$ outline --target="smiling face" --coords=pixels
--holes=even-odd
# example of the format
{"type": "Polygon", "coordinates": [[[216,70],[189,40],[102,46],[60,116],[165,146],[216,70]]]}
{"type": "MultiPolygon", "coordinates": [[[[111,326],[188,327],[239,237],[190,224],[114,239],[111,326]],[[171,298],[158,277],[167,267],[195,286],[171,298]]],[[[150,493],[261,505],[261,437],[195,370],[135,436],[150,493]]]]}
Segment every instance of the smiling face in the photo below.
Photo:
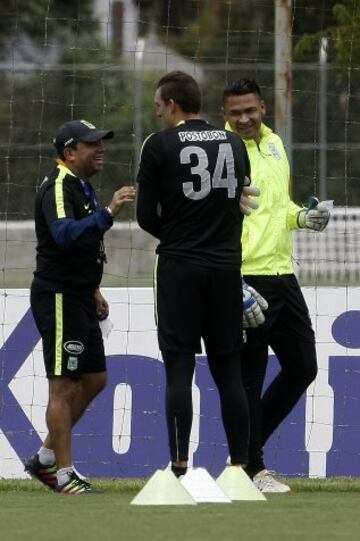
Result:
{"type": "Polygon", "coordinates": [[[224,118],[230,125],[233,131],[237,133],[243,139],[253,139],[258,143],[260,140],[260,129],[262,121],[262,116],[266,111],[265,104],[255,92],[242,95],[231,95],[226,97],[223,106],[224,118]]]}
{"type": "Polygon", "coordinates": [[[96,142],[78,142],[75,148],[66,148],[64,152],[65,162],[76,175],[84,179],[88,179],[102,169],[104,164],[104,149],[105,151],[103,140],[100,140],[96,142]]]}

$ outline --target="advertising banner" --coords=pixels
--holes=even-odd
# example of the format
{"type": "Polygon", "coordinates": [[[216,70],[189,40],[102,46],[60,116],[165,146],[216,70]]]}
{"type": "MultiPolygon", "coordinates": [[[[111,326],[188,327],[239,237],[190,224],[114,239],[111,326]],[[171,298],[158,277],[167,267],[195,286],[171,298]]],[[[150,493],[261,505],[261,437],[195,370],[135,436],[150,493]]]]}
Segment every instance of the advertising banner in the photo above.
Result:
{"type": "MultiPolygon", "coordinates": [[[[164,410],[164,372],[156,336],[152,290],[147,288],[102,289],[110,305],[110,317],[114,327],[105,343],[109,379],[107,387],[94,402],[74,429],[73,452],[76,467],[84,475],[92,477],[147,477],[157,469],[165,467],[169,460],[164,410]]],[[[315,477],[360,475],[360,288],[312,288],[303,288],[316,333],[319,370],[318,376],[293,411],[269,440],[265,451],[267,467],[283,474],[315,477]]],[[[0,366],[0,478],[26,478],[21,461],[38,450],[46,433],[45,417],[48,388],[43,365],[41,343],[29,306],[29,290],[2,290],[0,295],[1,335],[0,366]]],[[[205,354],[198,356],[193,388],[194,420],[191,437],[191,463],[208,469],[215,476],[224,468],[228,453],[220,416],[218,394],[208,370],[206,358],[205,354]]],[[[279,370],[275,356],[270,352],[266,386],[279,370]]]]}

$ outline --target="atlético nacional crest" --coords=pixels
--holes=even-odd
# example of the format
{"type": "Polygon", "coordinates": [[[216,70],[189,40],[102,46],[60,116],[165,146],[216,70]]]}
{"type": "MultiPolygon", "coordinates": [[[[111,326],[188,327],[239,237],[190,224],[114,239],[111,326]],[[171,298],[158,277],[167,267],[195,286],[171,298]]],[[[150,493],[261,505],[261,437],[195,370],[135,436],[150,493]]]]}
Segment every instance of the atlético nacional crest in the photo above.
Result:
{"type": "Polygon", "coordinates": [[[281,159],[281,155],[279,151],[276,147],[274,143],[269,143],[268,145],[270,150],[272,154],[275,158],[275,159],[279,160],[281,159]]]}
{"type": "Polygon", "coordinates": [[[77,357],[69,356],[67,365],[67,369],[70,371],[74,371],[77,370],[78,366],[78,359],[77,357]]]}

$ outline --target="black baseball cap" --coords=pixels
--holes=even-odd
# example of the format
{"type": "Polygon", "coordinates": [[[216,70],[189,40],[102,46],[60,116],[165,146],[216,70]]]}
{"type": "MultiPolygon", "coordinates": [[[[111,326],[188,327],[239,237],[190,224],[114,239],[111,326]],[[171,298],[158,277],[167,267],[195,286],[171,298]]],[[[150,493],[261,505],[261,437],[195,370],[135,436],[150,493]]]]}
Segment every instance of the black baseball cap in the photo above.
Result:
{"type": "Polygon", "coordinates": [[[75,120],[64,123],[59,129],[53,141],[55,147],[59,155],[62,156],[65,148],[72,146],[79,142],[96,142],[105,139],[110,139],[114,137],[114,132],[106,130],[99,130],[91,123],[85,120],[75,120]]]}

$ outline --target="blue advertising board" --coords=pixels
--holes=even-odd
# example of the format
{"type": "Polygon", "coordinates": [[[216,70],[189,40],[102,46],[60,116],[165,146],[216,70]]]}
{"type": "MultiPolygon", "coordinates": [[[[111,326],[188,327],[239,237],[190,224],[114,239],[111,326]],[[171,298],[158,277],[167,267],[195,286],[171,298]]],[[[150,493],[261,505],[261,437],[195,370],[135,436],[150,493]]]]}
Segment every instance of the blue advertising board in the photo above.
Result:
{"type": "MultiPolygon", "coordinates": [[[[314,476],[360,476],[360,425],[359,421],[360,385],[360,311],[348,310],[327,318],[331,339],[317,345],[320,359],[319,378],[267,443],[265,451],[266,464],[270,468],[287,475],[314,476]]],[[[116,334],[107,357],[109,380],[106,388],[97,398],[74,429],[73,452],[76,466],[83,475],[94,477],[147,477],[156,469],[165,467],[169,461],[164,410],[164,370],[158,355],[154,355],[154,344],[149,346],[150,355],[121,350],[116,353],[116,334]]],[[[22,317],[12,324],[12,330],[3,342],[0,352],[0,431],[20,461],[37,451],[44,436],[31,414],[31,405],[20,399],[22,386],[40,385],[46,389],[46,377],[27,372],[27,377],[21,376],[22,366],[34,359],[34,351],[39,348],[39,336],[26,298],[22,317]]],[[[193,465],[205,467],[215,476],[223,469],[228,455],[225,437],[221,421],[218,395],[207,366],[206,356],[198,356],[194,388],[194,425],[191,448],[193,465]]],[[[275,355],[270,355],[265,387],[276,375],[279,369],[275,355]]],[[[145,322],[143,329],[135,328],[136,333],[146,333],[150,328],[154,340],[154,322],[145,322]]],[[[45,416],[46,396],[42,400],[39,416],[45,416]]],[[[2,477],[15,477],[10,465],[8,470],[1,473],[2,477]]],[[[132,300],[127,299],[126,303],[117,302],[128,310],[132,300]]],[[[146,340],[140,349],[146,349],[146,340]]],[[[34,392],[31,401],[37,401],[34,392]]],[[[143,306],[149,304],[149,296],[143,306]]],[[[41,363],[38,354],[36,363],[41,363]]]]}

